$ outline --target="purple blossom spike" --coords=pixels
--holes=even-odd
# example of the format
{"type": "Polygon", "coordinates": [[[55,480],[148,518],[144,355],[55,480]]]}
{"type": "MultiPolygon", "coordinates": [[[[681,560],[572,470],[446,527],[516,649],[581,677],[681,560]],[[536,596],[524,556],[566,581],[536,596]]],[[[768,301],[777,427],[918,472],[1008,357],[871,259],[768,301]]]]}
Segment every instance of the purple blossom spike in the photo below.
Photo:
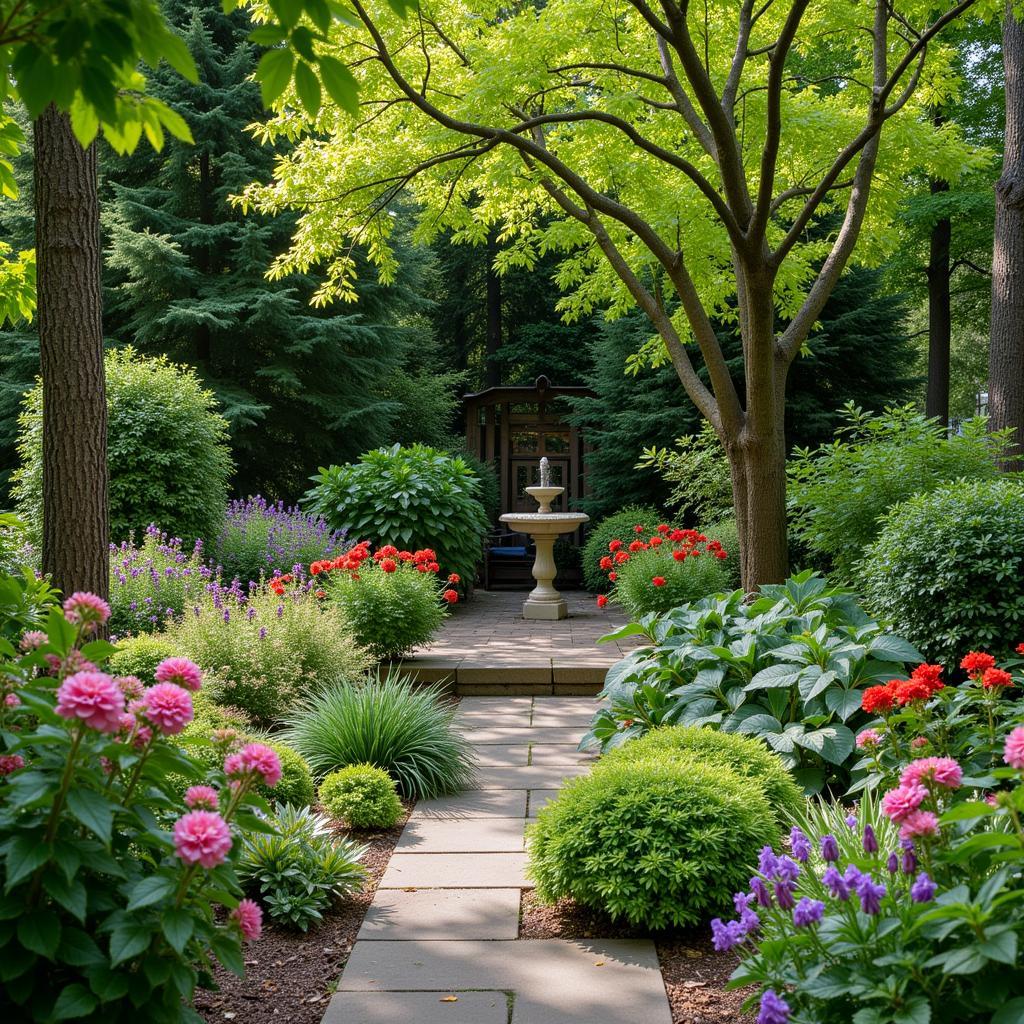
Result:
{"type": "Polygon", "coordinates": [[[820,838],[820,847],[822,858],[827,862],[832,863],[839,859],[840,853],[837,840],[832,834],[826,834],[820,838]]]}
{"type": "Polygon", "coordinates": [[[936,883],[932,880],[926,872],[920,872],[911,886],[910,891],[911,898],[914,902],[923,903],[930,902],[934,897],[937,887],[936,883]]]}

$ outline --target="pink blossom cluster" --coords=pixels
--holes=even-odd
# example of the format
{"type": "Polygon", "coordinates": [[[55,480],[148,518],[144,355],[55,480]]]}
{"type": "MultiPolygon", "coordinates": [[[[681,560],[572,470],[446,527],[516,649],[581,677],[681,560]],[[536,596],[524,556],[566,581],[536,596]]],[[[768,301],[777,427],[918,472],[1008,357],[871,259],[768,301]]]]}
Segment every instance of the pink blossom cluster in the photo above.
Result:
{"type": "Polygon", "coordinates": [[[155,670],[155,678],[158,683],[172,683],[196,693],[201,687],[202,679],[202,673],[199,667],[188,659],[180,657],[172,657],[162,661],[155,670]]]}
{"type": "Polygon", "coordinates": [[[117,733],[123,728],[122,716],[125,710],[125,696],[112,677],[103,672],[88,670],[74,673],[66,678],[57,691],[56,712],[64,718],[81,721],[91,728],[103,733],[117,733]]]}
{"type": "Polygon", "coordinates": [[[63,608],[67,621],[75,625],[82,624],[89,628],[94,629],[97,625],[105,623],[109,619],[111,612],[109,604],[99,596],[88,592],[75,592],[64,601],[63,608]]]}
{"type": "Polygon", "coordinates": [[[140,710],[147,720],[155,726],[165,735],[177,735],[192,721],[194,714],[191,697],[188,691],[172,683],[158,683],[146,690],[140,703],[140,710]]]}
{"type": "Polygon", "coordinates": [[[232,844],[232,837],[227,823],[218,813],[206,810],[193,810],[178,819],[173,830],[174,845],[177,855],[188,865],[198,864],[207,869],[213,868],[224,862],[232,844]]]}
{"type": "Polygon", "coordinates": [[[239,927],[243,939],[251,942],[260,938],[262,927],[262,910],[256,902],[250,899],[242,899],[229,916],[239,927]]]}
{"type": "Polygon", "coordinates": [[[1024,727],[1016,727],[1007,736],[1004,747],[1004,762],[1018,771],[1024,770],[1024,727]]]}
{"type": "Polygon", "coordinates": [[[249,774],[260,775],[265,785],[272,787],[280,780],[282,772],[279,756],[273,749],[264,744],[250,743],[240,751],[227,756],[224,763],[224,771],[229,777],[236,778],[249,774]]]}
{"type": "Polygon", "coordinates": [[[936,835],[939,829],[938,817],[933,811],[922,809],[922,805],[935,787],[950,789],[958,788],[962,781],[962,768],[954,759],[942,757],[928,757],[914,760],[903,770],[899,786],[885,794],[882,799],[882,810],[891,820],[900,825],[901,838],[910,839],[936,835]]]}
{"type": "Polygon", "coordinates": [[[217,810],[219,806],[219,794],[213,787],[205,785],[196,785],[188,788],[184,796],[184,801],[187,806],[192,809],[217,810]]]}

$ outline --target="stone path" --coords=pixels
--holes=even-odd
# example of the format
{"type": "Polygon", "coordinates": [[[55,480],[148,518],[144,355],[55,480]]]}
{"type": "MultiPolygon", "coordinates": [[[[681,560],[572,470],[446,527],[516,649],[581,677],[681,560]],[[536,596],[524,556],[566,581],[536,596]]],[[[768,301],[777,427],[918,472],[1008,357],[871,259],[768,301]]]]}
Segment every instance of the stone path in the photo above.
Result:
{"type": "Polygon", "coordinates": [[[457,716],[466,736],[477,748],[480,766],[476,788],[456,797],[420,802],[408,821],[370,908],[322,1024],[671,1024],[671,1014],[653,943],[646,940],[518,940],[521,890],[529,885],[525,875],[524,831],[528,821],[555,793],[564,778],[587,772],[589,762],[575,748],[596,707],[592,699],[539,697],[463,698],[457,716]]]}

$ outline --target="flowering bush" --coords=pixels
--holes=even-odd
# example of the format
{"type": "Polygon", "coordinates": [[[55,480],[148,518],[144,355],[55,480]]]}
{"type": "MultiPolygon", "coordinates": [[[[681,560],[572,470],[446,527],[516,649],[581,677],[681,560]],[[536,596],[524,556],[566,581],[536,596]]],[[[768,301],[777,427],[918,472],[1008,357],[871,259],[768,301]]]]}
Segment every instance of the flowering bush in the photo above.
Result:
{"type": "Polygon", "coordinates": [[[613,584],[610,594],[611,599],[624,606],[631,617],[636,619],[650,613],[666,613],[672,609],[725,589],[729,577],[723,563],[728,556],[720,541],[709,538],[698,531],[673,528],[664,523],[648,529],[637,523],[625,538],[613,538],[597,564],[613,584]]]}
{"type": "Polygon", "coordinates": [[[642,506],[628,506],[588,527],[587,539],[582,552],[582,568],[584,584],[588,591],[598,594],[605,594],[612,588],[614,581],[608,581],[606,570],[601,568],[600,559],[608,553],[610,542],[631,533],[636,525],[642,525],[650,531],[661,521],[661,514],[654,508],[642,506]]]}
{"type": "Polygon", "coordinates": [[[0,706],[0,845],[5,879],[0,932],[0,1009],[7,1020],[44,1021],[86,1017],[114,1021],[198,1021],[189,1005],[197,984],[208,984],[214,959],[241,976],[244,969],[239,940],[259,936],[261,910],[244,898],[236,874],[240,830],[268,830],[252,810],[263,803],[250,792],[257,778],[272,785],[281,771],[275,754],[259,744],[250,744],[203,785],[186,795],[183,807],[167,783],[171,772],[200,781],[200,771],[174,740],[192,717],[192,696],[202,682],[196,666],[180,658],[160,666],[152,686],[131,677],[113,677],[101,669],[113,646],[92,636],[109,617],[109,605],[92,594],[76,593],[47,615],[45,630],[25,634],[19,651],[0,639],[5,698],[0,706]]]}
{"type": "Polygon", "coordinates": [[[1024,833],[1019,816],[1024,803],[1024,727],[1001,738],[1003,766],[984,782],[1007,786],[978,801],[956,760],[944,757],[918,758],[904,765],[897,784],[878,801],[865,796],[856,815],[843,819],[844,809],[821,806],[791,831],[789,855],[765,848],[748,890],[735,894],[736,920],[711,922],[717,949],[739,948],[742,962],[732,978],[735,985],[757,984],[760,1024],[806,1021],[836,1024],[1008,1024],[1024,1013],[1024,975],[1019,968],[1018,943],[1024,928],[1024,833]]]}
{"type": "Polygon", "coordinates": [[[141,545],[135,546],[134,537],[110,548],[110,598],[111,610],[110,629],[113,635],[156,631],[174,617],[180,615],[188,604],[194,603],[213,579],[213,573],[204,562],[203,542],[198,539],[189,553],[184,550],[180,538],[170,538],[153,524],[146,528],[141,545]]]}
{"type": "Polygon", "coordinates": [[[816,792],[827,784],[845,789],[849,782],[847,762],[854,750],[854,728],[867,719],[861,708],[862,689],[900,674],[904,663],[922,660],[913,646],[869,620],[847,589],[829,587],[823,579],[805,571],[780,585],[763,586],[757,599],[750,602],[742,591],[705,599],[662,616],[648,615],[604,638],[644,635],[650,644],[631,652],[609,671],[602,694],[609,703],[595,718],[583,744],[608,748],[644,734],[650,728],[664,724],[704,725],[760,738],[781,757],[807,792],[816,792]]]}
{"type": "Polygon", "coordinates": [[[333,528],[347,531],[349,536],[369,538],[372,543],[411,550],[434,547],[442,575],[456,574],[467,588],[472,584],[489,523],[480,500],[480,482],[463,460],[419,444],[406,447],[398,445],[365,453],[359,463],[321,469],[314,486],[305,499],[311,511],[324,517],[333,528]]]}
{"type": "Polygon", "coordinates": [[[309,569],[316,579],[317,591],[342,610],[353,631],[356,641],[379,659],[395,658],[429,642],[444,622],[444,606],[457,603],[460,578],[452,573],[442,584],[438,578],[440,567],[434,549],[426,548],[412,552],[385,545],[371,554],[368,542],[360,542],[344,555],[332,560],[313,563],[309,569]]]}
{"type": "Polygon", "coordinates": [[[292,572],[315,561],[332,558],[341,553],[345,532],[332,530],[322,517],[305,513],[297,507],[286,507],[282,501],[273,504],[259,495],[243,500],[235,500],[228,505],[224,525],[211,547],[210,555],[228,580],[238,578],[243,584],[277,574],[292,572]]]}
{"type": "Polygon", "coordinates": [[[328,774],[320,785],[318,793],[321,804],[332,817],[358,829],[381,828],[391,828],[402,816],[404,809],[398,797],[396,782],[383,770],[368,763],[348,766],[328,774]]]}

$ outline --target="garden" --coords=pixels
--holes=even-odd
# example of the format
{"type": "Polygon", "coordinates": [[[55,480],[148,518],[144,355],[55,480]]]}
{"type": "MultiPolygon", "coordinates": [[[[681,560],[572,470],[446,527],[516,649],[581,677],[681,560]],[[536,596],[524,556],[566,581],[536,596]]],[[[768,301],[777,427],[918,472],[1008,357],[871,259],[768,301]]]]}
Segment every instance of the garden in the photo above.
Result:
{"type": "Polygon", "coordinates": [[[77,1021],[528,1024],[1023,1024],[1024,1014],[1024,243],[1024,19],[1017,3],[805,0],[516,4],[399,0],[0,0],[0,880],[0,1011],[5,1022],[77,1021]]]}

